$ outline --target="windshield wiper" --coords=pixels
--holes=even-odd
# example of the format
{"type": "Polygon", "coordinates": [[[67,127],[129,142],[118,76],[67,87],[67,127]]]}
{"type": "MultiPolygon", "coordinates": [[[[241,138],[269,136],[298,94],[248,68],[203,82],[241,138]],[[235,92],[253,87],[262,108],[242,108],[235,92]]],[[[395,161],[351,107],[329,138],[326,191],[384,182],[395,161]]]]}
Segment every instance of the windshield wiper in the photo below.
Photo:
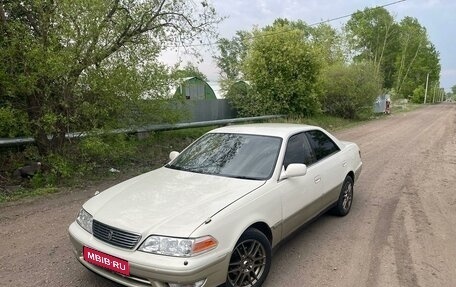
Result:
{"type": "Polygon", "coordinates": [[[165,164],[165,167],[177,170],[185,171],[189,171],[188,170],[182,167],[174,165],[167,164],[166,166],[165,164]]]}
{"type": "Polygon", "coordinates": [[[246,176],[236,175],[227,175],[225,176],[230,177],[240,179],[257,180],[261,180],[258,178],[250,177],[246,176]]]}

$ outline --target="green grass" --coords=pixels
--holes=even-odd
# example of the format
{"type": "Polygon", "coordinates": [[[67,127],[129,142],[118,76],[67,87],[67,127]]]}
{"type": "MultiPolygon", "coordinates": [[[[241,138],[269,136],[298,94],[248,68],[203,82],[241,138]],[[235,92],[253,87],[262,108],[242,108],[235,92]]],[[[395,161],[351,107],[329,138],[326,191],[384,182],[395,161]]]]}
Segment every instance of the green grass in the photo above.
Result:
{"type": "Polygon", "coordinates": [[[368,120],[352,120],[335,117],[321,114],[322,115],[316,115],[311,117],[295,118],[291,118],[283,119],[282,122],[293,123],[312,125],[319,126],[330,131],[335,131],[346,128],[352,127],[358,125],[367,121],[368,120]]]}
{"type": "Polygon", "coordinates": [[[59,188],[55,187],[45,187],[32,189],[30,188],[22,188],[22,187],[12,192],[0,192],[0,203],[14,201],[16,201],[23,198],[41,196],[54,193],[60,191],[59,188]]]}
{"type": "Polygon", "coordinates": [[[414,111],[415,110],[424,107],[424,105],[420,104],[410,103],[406,103],[408,104],[404,104],[394,105],[393,103],[392,112],[393,113],[398,113],[414,111]]]}

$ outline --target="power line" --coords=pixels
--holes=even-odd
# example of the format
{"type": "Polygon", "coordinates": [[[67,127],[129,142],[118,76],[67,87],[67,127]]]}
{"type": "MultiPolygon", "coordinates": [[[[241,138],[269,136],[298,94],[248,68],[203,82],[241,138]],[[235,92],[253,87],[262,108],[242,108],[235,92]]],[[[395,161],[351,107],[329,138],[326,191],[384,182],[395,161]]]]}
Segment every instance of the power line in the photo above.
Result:
{"type": "MultiPolygon", "coordinates": [[[[350,17],[360,12],[357,11],[350,14],[345,15],[330,19],[314,23],[313,23],[308,26],[314,26],[322,24],[331,22],[342,19],[350,17]]],[[[375,9],[382,8],[398,4],[402,2],[404,2],[407,0],[399,0],[397,1],[388,3],[380,6],[376,6],[370,9],[375,9]]]]}
{"type": "MultiPolygon", "coordinates": [[[[337,17],[309,24],[307,25],[311,27],[316,26],[322,24],[331,22],[350,17],[360,12],[358,11],[352,13],[337,17]]],[[[212,46],[220,43],[220,39],[218,41],[206,43],[193,44],[183,45],[177,45],[165,46],[168,48],[174,48],[191,47],[195,47],[212,46]]],[[[266,37],[278,34],[290,32],[294,31],[296,30],[290,30],[288,31],[272,32],[264,34],[247,37],[249,39],[253,39],[259,37],[266,37]]],[[[370,9],[375,9],[382,8],[398,4],[406,1],[408,0],[400,0],[392,2],[382,5],[373,7],[370,9]]]]}

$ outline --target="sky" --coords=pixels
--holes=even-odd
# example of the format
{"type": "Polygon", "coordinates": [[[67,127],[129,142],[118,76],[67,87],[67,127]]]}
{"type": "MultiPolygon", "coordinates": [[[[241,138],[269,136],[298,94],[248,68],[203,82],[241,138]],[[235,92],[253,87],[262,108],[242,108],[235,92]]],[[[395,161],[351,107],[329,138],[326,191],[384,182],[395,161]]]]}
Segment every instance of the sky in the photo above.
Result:
{"type": "MultiPolygon", "coordinates": [[[[227,17],[216,27],[220,37],[232,38],[238,30],[250,31],[254,26],[263,27],[270,24],[277,18],[286,18],[292,20],[302,20],[309,24],[345,16],[367,7],[371,8],[388,4],[398,0],[258,0],[211,0],[219,16],[227,17]]],[[[416,17],[420,24],[426,28],[430,39],[440,54],[441,72],[440,85],[448,92],[452,86],[456,85],[456,55],[455,51],[456,41],[456,0],[405,0],[405,1],[385,7],[395,18],[397,22],[406,16],[416,17]]],[[[212,57],[217,53],[217,47],[214,45],[201,48],[202,61],[186,55],[182,48],[177,51],[167,51],[162,56],[162,60],[172,65],[180,59],[185,63],[188,61],[192,62],[207,76],[210,81],[218,81],[219,71],[212,57]]],[[[329,24],[336,28],[341,28],[350,17],[332,21],[329,24]]]]}

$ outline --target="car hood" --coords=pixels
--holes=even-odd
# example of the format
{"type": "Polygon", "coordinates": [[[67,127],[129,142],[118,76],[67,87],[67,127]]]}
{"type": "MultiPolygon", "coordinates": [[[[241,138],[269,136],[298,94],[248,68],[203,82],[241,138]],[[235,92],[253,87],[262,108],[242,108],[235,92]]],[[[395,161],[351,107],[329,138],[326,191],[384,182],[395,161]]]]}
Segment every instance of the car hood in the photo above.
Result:
{"type": "Polygon", "coordinates": [[[266,181],[230,178],[226,177],[201,174],[170,169],[163,167],[128,180],[110,188],[92,198],[84,204],[84,209],[91,214],[95,220],[120,229],[132,232],[140,233],[144,236],[151,234],[187,237],[206,220],[228,205],[264,184],[266,181]]]}

